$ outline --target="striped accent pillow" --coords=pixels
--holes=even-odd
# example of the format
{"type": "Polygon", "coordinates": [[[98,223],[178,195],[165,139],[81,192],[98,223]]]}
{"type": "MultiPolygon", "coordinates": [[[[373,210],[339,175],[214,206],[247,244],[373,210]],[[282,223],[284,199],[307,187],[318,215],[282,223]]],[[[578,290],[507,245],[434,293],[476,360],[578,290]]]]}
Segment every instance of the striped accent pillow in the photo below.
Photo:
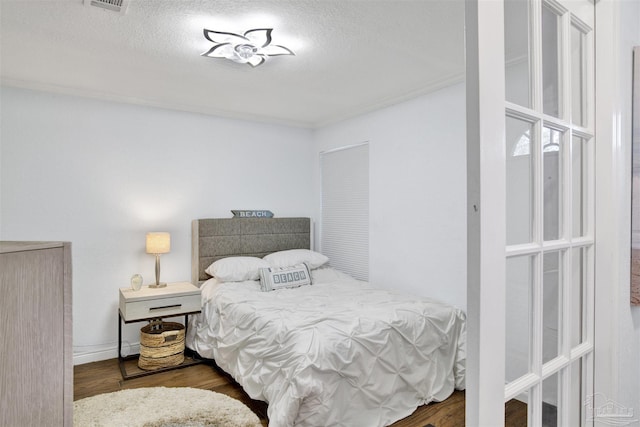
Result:
{"type": "Polygon", "coordinates": [[[311,285],[311,279],[310,270],[307,264],[303,263],[288,267],[280,267],[260,268],[260,278],[261,290],[265,292],[281,289],[290,288],[294,288],[302,286],[311,285]]]}

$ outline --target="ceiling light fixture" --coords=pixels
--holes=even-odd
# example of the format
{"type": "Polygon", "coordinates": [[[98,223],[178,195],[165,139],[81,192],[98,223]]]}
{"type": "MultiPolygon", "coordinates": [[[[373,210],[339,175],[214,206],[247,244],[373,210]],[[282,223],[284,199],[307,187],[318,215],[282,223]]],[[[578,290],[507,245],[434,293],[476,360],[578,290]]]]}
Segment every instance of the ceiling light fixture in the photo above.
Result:
{"type": "Polygon", "coordinates": [[[231,60],[238,63],[247,64],[256,67],[264,63],[268,57],[286,55],[295,55],[295,53],[284,46],[271,44],[271,32],[274,30],[270,28],[248,30],[242,35],[231,33],[203,29],[204,37],[215,45],[208,50],[200,55],[215,58],[223,58],[231,60]]]}

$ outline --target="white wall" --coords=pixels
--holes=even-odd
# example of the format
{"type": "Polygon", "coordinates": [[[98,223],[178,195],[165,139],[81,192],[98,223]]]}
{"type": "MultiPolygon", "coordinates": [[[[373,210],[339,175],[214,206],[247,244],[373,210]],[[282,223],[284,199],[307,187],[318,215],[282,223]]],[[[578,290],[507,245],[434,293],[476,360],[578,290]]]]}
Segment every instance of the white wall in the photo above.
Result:
{"type": "MultiPolygon", "coordinates": [[[[0,167],[1,197],[0,240],[64,240],[73,242],[73,280],[74,350],[76,363],[116,357],[118,288],[128,286],[131,274],[140,273],[148,284],[154,280],[154,258],[144,252],[146,231],[170,231],[172,239],[171,253],[161,256],[162,279],[166,281],[190,281],[190,225],[193,218],[231,216],[230,209],[270,209],[278,216],[313,216],[315,203],[309,166],[315,161],[312,145],[312,131],[308,130],[234,120],[8,88],[1,88],[2,152],[0,167]]],[[[140,324],[131,324],[125,330],[127,341],[137,343],[140,324]]]]}
{"type": "MultiPolygon", "coordinates": [[[[466,214],[465,95],[462,83],[419,98],[320,129],[316,133],[316,157],[314,165],[315,200],[320,201],[319,153],[326,150],[366,141],[370,142],[370,281],[376,286],[403,290],[418,295],[431,296],[466,309],[466,214]]],[[[317,209],[316,217],[320,219],[320,205],[317,209]]]]}

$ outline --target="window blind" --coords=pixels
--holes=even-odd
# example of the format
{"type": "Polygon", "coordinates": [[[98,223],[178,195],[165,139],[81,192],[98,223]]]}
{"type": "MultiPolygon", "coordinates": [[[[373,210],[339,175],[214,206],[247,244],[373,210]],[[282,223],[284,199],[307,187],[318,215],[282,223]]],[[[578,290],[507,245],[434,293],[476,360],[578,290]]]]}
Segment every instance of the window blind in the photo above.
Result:
{"type": "Polygon", "coordinates": [[[321,250],[330,260],[332,266],[360,280],[368,280],[369,276],[369,144],[365,143],[320,153],[321,169],[321,228],[320,232],[321,250]]]}

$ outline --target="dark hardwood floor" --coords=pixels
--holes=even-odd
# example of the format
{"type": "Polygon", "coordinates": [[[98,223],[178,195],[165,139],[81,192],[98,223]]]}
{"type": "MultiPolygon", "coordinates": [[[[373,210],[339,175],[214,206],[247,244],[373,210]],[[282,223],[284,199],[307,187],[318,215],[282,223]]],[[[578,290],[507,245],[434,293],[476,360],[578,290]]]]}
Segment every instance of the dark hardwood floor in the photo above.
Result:
{"type": "MultiPolygon", "coordinates": [[[[264,426],[268,425],[266,412],[267,408],[266,403],[250,399],[240,386],[227,375],[212,364],[203,364],[124,381],[121,376],[117,359],[103,361],[74,366],[74,400],[124,389],[161,386],[170,387],[189,387],[206,389],[225,394],[242,401],[258,415],[264,426]]],[[[464,426],[465,414],[465,396],[463,391],[455,391],[452,396],[443,402],[430,404],[419,407],[412,415],[393,424],[393,427],[424,427],[429,424],[438,427],[459,427],[464,426]]],[[[127,362],[127,372],[131,373],[136,370],[135,361],[127,362]]]]}

